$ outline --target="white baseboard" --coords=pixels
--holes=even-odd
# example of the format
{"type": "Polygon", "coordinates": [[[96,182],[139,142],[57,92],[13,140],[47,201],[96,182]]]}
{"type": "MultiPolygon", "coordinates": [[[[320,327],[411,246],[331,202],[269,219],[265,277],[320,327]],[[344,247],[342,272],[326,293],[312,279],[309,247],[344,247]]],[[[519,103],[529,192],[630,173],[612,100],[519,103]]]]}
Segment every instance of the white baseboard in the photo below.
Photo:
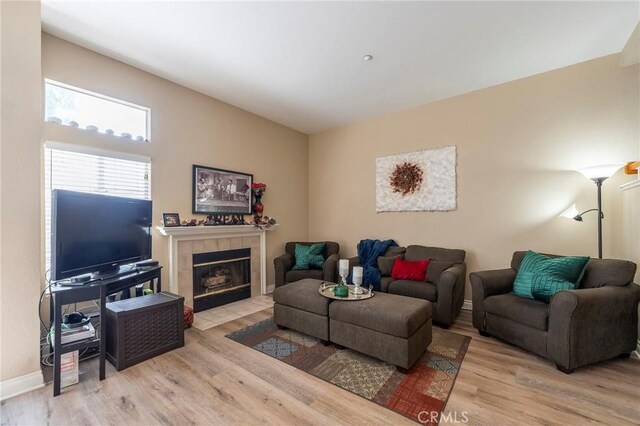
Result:
{"type": "Polygon", "coordinates": [[[3,401],[6,399],[43,387],[44,383],[42,373],[39,369],[38,371],[21,376],[10,379],[0,382],[0,400],[3,401]]]}
{"type": "Polygon", "coordinates": [[[271,284],[266,287],[266,293],[268,294],[273,293],[273,292],[275,288],[275,284],[271,284]]]}
{"type": "Polygon", "coordinates": [[[472,301],[470,300],[465,299],[463,303],[462,308],[464,310],[472,310],[472,301]]]}

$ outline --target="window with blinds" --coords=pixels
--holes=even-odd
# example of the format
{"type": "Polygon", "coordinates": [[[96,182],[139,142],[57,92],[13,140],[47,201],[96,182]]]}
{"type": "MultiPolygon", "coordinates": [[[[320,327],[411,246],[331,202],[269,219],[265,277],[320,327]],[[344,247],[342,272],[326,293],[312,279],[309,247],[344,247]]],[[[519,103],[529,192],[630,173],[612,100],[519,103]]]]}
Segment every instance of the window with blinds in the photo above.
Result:
{"type": "Polygon", "coordinates": [[[51,260],[51,218],[52,190],[57,189],[143,199],[151,199],[150,182],[150,158],[117,153],[103,152],[80,152],[72,150],[75,148],[87,150],[83,147],[65,146],[61,144],[46,143],[45,151],[45,189],[44,193],[45,219],[45,271],[50,270],[51,260]]]}

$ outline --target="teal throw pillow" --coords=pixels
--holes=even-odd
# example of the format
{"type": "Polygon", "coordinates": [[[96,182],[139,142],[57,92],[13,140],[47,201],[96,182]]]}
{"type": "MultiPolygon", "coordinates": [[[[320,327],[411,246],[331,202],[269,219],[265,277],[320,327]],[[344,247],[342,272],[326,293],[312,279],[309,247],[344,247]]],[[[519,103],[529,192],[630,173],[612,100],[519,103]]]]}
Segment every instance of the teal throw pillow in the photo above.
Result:
{"type": "Polygon", "coordinates": [[[317,243],[308,246],[300,244],[295,244],[295,264],[293,269],[298,270],[318,269],[322,269],[325,261],[323,254],[326,243],[317,243]]]}
{"type": "Polygon", "coordinates": [[[552,296],[560,291],[576,289],[583,276],[589,257],[583,256],[576,256],[552,258],[529,250],[525,255],[515,279],[513,293],[519,296],[549,302],[552,296]]]}

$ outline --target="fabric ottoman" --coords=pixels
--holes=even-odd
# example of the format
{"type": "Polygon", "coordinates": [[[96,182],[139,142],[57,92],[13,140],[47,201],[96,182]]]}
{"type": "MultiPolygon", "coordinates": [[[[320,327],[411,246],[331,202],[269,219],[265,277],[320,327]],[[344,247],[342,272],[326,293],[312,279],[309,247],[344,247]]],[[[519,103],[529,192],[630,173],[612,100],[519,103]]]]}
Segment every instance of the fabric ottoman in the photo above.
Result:
{"type": "Polygon", "coordinates": [[[408,370],[426,350],[432,339],[431,303],[425,300],[384,293],[376,293],[372,298],[359,301],[335,301],[329,305],[329,324],[331,341],[337,344],[377,358],[397,366],[402,370],[408,370]]]}
{"type": "Polygon", "coordinates": [[[274,319],[278,326],[292,329],[317,338],[325,342],[329,342],[329,305],[332,300],[321,295],[318,291],[322,281],[315,279],[304,279],[299,281],[287,284],[276,288],[273,293],[274,307],[274,319]]]}

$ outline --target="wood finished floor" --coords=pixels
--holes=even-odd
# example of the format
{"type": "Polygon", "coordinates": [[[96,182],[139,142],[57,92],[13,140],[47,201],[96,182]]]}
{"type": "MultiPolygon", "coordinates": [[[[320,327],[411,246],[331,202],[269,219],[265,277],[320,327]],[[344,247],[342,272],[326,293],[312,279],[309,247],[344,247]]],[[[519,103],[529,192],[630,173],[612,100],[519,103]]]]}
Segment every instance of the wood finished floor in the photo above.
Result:
{"type": "MultiPolygon", "coordinates": [[[[306,424],[412,424],[409,420],[395,413],[224,337],[228,333],[271,316],[271,308],[205,331],[186,330],[186,346],[118,373],[107,363],[107,379],[101,382],[97,380],[95,359],[87,362],[80,383],[66,390],[58,398],[53,398],[51,386],[4,401],[1,406],[1,424],[34,425],[131,425],[174,424],[178,425],[255,424],[301,425],[306,424]]],[[[589,423],[619,425],[640,424],[640,359],[615,360],[580,369],[570,376],[558,372],[550,362],[494,339],[480,337],[472,327],[470,312],[464,311],[450,330],[473,337],[444,413],[456,414],[459,422],[464,411],[471,425],[580,425],[589,423]]]]}

